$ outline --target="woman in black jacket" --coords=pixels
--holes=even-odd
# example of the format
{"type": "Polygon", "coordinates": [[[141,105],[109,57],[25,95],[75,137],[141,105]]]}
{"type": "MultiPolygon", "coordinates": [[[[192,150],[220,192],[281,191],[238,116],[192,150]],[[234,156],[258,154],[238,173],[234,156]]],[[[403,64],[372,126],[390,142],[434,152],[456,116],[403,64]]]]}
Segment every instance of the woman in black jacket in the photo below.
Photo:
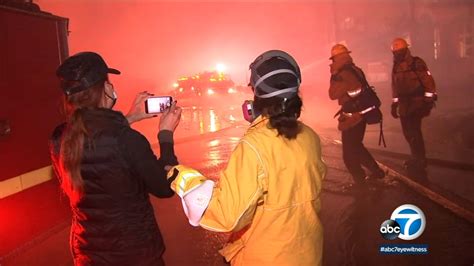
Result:
{"type": "Polygon", "coordinates": [[[64,91],[67,122],[57,127],[54,131],[51,143],[51,155],[54,168],[59,178],[63,190],[69,198],[72,211],[72,224],[70,242],[75,265],[163,265],[162,255],[165,248],[149,198],[149,193],[162,198],[170,197],[174,194],[167,181],[165,167],[178,164],[173,147],[173,133],[180,120],[181,110],[175,103],[161,115],[159,126],[160,159],[157,159],[145,137],[130,127],[130,123],[154,116],[143,112],[143,102],[150,94],[140,93],[127,117],[111,109],[117,100],[113,86],[108,79],[108,73],[121,74],[118,70],[109,68],[100,55],[92,52],[83,52],[68,58],[58,67],[57,74],[61,81],[61,87],[64,91]]]}

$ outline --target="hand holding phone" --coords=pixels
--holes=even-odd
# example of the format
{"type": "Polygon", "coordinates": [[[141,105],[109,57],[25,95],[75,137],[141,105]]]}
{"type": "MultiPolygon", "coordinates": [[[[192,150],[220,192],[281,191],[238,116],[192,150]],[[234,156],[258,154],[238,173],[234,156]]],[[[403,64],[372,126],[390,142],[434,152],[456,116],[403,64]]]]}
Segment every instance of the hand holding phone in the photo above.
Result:
{"type": "Polygon", "coordinates": [[[145,113],[144,103],[146,99],[154,95],[146,91],[142,91],[137,94],[130,108],[128,113],[125,115],[129,123],[130,124],[146,119],[151,118],[155,116],[154,114],[149,114],[145,113]]]}
{"type": "Polygon", "coordinates": [[[171,107],[173,101],[171,96],[157,96],[155,97],[149,97],[145,102],[145,112],[148,114],[153,114],[162,113],[166,110],[171,107]]]}
{"type": "Polygon", "coordinates": [[[159,128],[160,132],[161,130],[165,130],[174,131],[180,122],[182,110],[177,104],[175,100],[171,105],[171,107],[165,110],[160,118],[159,128]]]}

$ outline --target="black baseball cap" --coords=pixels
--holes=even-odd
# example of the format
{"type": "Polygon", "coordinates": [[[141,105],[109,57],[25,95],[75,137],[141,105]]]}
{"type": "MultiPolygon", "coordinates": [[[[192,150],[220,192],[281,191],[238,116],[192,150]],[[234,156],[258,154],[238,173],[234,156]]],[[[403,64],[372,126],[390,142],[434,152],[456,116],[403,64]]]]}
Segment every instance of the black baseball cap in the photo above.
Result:
{"type": "Polygon", "coordinates": [[[98,54],[94,52],[80,52],[66,59],[57,69],[56,74],[62,81],[78,81],[74,86],[67,86],[68,82],[62,82],[61,88],[66,95],[71,95],[85,90],[95,85],[100,82],[107,80],[107,74],[121,74],[119,70],[113,68],[109,68],[103,58],[98,54]]]}

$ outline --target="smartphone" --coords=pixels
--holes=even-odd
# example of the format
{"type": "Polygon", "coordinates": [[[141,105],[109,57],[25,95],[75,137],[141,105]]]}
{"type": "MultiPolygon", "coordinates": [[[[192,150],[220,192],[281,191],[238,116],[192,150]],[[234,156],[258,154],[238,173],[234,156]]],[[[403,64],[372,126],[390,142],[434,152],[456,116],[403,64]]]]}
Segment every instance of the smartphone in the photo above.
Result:
{"type": "Polygon", "coordinates": [[[149,114],[150,113],[161,113],[163,112],[171,106],[173,100],[171,96],[154,96],[156,97],[151,97],[146,100],[145,103],[145,112],[149,114]]]}

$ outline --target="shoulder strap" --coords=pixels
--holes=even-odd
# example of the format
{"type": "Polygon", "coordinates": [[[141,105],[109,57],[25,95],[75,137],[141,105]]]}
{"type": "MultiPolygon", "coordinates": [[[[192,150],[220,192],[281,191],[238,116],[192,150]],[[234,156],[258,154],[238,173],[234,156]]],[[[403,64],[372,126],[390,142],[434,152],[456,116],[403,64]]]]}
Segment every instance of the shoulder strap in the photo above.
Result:
{"type": "Polygon", "coordinates": [[[370,87],[370,86],[367,80],[363,71],[358,67],[355,64],[351,63],[352,64],[348,64],[343,67],[343,70],[347,70],[353,73],[362,85],[363,85],[368,88],[370,87]]]}
{"type": "Polygon", "coordinates": [[[383,118],[380,122],[380,127],[379,140],[379,144],[378,144],[380,147],[382,143],[385,149],[387,147],[384,136],[383,129],[383,118]]]}
{"type": "Polygon", "coordinates": [[[424,85],[422,81],[417,72],[416,65],[416,63],[420,61],[422,59],[419,57],[415,56],[414,58],[413,56],[413,61],[410,67],[412,72],[414,72],[421,86],[424,88],[424,85]]]}
{"type": "Polygon", "coordinates": [[[416,63],[419,62],[420,62],[421,58],[416,56],[411,57],[413,58],[413,60],[411,64],[411,66],[410,66],[412,71],[416,71],[416,63]]]}

